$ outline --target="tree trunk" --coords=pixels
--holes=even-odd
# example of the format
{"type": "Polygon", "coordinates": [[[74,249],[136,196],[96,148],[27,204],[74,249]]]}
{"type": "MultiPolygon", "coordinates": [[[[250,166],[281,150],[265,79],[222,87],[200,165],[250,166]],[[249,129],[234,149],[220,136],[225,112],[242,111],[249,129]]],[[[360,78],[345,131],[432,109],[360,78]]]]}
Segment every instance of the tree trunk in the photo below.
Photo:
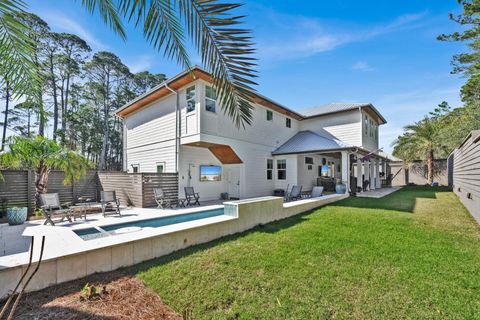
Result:
{"type": "Polygon", "coordinates": [[[35,197],[37,208],[41,206],[40,199],[40,195],[42,194],[46,194],[48,189],[48,181],[49,173],[50,171],[48,167],[43,164],[39,164],[41,165],[36,169],[36,180],[35,184],[36,190],[35,197]]]}
{"type": "Polygon", "coordinates": [[[50,59],[50,70],[52,85],[53,94],[54,110],[53,134],[53,140],[56,140],[58,125],[59,109],[57,95],[57,89],[54,70],[53,54],[50,54],[49,61],[50,59]]]}
{"type": "Polygon", "coordinates": [[[6,133],[8,122],[9,103],[10,95],[9,82],[7,82],[6,85],[6,97],[5,110],[4,119],[3,130],[2,134],[1,147],[0,151],[4,151],[6,140],[6,133]]]}
{"type": "Polygon", "coordinates": [[[427,159],[427,172],[428,170],[427,177],[427,183],[430,185],[432,185],[433,181],[434,170],[433,165],[434,167],[434,155],[433,150],[430,150],[427,159]]]}

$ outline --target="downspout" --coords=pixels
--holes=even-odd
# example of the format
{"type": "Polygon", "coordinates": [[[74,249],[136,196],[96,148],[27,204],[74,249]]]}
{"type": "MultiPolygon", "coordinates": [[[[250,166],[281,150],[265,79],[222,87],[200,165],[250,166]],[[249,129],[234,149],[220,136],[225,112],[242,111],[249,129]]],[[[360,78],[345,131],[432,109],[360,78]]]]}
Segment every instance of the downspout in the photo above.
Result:
{"type": "Polygon", "coordinates": [[[176,95],[175,110],[175,118],[176,122],[175,127],[176,134],[175,141],[175,171],[178,175],[179,171],[178,169],[179,167],[179,161],[180,131],[180,126],[179,105],[179,97],[178,92],[169,87],[167,83],[165,83],[165,88],[172,92],[172,93],[176,95]]]}

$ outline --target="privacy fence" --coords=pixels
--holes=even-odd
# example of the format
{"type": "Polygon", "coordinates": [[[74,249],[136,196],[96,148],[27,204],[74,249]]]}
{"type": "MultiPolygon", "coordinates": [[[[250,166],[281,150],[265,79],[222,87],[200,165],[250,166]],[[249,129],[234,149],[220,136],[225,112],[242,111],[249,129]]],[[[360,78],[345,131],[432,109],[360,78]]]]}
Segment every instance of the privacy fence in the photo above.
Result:
{"type": "Polygon", "coordinates": [[[460,146],[453,151],[448,160],[449,168],[449,184],[462,202],[476,220],[480,223],[480,130],[477,130],[470,133],[460,146]]]}
{"type": "MultiPolygon", "coordinates": [[[[140,173],[106,172],[89,171],[79,180],[69,184],[64,184],[64,171],[52,171],[49,176],[48,187],[48,193],[58,193],[62,203],[75,203],[79,202],[79,198],[87,198],[93,201],[100,201],[100,190],[116,191],[118,197],[122,205],[130,205],[138,207],[150,207],[156,205],[153,194],[153,188],[162,188],[166,194],[167,198],[175,199],[178,198],[178,175],[175,173],[140,173]]],[[[28,207],[30,214],[33,211],[35,202],[35,171],[31,170],[1,170],[3,179],[0,183],[0,217],[3,216],[7,207],[28,207]]]]}
{"type": "MultiPolygon", "coordinates": [[[[427,166],[425,162],[417,161],[407,164],[402,161],[389,162],[391,170],[392,178],[392,186],[417,185],[426,185],[428,176],[427,166]]],[[[440,185],[446,186],[448,184],[447,165],[447,159],[439,159],[434,161],[434,182],[436,182],[440,185]]]]}

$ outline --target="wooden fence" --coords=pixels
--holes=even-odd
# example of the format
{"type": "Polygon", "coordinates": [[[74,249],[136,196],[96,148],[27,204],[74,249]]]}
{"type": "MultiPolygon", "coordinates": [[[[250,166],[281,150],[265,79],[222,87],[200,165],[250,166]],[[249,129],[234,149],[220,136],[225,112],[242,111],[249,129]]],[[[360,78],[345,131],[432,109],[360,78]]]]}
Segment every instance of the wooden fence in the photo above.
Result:
{"type": "MultiPolygon", "coordinates": [[[[76,203],[80,197],[92,198],[99,202],[99,195],[101,190],[115,190],[119,199],[123,205],[132,205],[138,207],[149,207],[156,206],[153,196],[153,188],[161,188],[165,191],[167,198],[174,199],[178,198],[178,175],[175,173],[140,173],[106,172],[88,171],[86,175],[79,180],[67,185],[63,184],[64,178],[64,171],[51,171],[48,183],[48,193],[58,193],[62,203],[76,203]]],[[[33,210],[35,199],[35,172],[32,170],[2,170],[3,181],[0,181],[0,218],[7,207],[28,207],[31,214],[33,210]]]]}
{"type": "Polygon", "coordinates": [[[165,193],[167,199],[173,200],[178,198],[178,175],[175,173],[135,173],[113,172],[99,172],[98,177],[100,188],[103,190],[115,190],[118,198],[119,198],[122,205],[131,205],[137,207],[148,207],[157,206],[154,197],[153,188],[162,188],[165,193]]]}

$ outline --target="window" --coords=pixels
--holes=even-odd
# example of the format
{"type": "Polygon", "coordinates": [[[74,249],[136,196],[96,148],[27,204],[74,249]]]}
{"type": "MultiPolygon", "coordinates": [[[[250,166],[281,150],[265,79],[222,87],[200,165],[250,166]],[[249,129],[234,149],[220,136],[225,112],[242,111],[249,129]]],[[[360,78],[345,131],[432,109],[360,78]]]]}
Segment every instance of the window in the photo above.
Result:
{"type": "Polygon", "coordinates": [[[157,173],[161,173],[165,172],[165,163],[157,163],[156,167],[156,171],[157,173]]]}
{"type": "Polygon", "coordinates": [[[305,157],[305,164],[311,164],[312,166],[313,162],[313,158],[311,157],[305,157]]]}
{"type": "Polygon", "coordinates": [[[207,111],[214,112],[215,114],[216,110],[216,98],[217,100],[216,92],[214,88],[210,86],[206,86],[205,89],[206,89],[205,94],[205,107],[207,111]]]}
{"type": "Polygon", "coordinates": [[[273,160],[271,159],[267,159],[267,180],[272,180],[273,176],[273,160]]]}
{"type": "Polygon", "coordinates": [[[368,119],[366,115],[365,116],[365,121],[364,119],[365,127],[365,134],[368,135],[368,119]]]}
{"type": "Polygon", "coordinates": [[[291,128],[291,119],[290,118],[286,118],[286,126],[287,128],[291,128]]]}
{"type": "Polygon", "coordinates": [[[132,166],[133,173],[138,173],[139,171],[139,169],[140,165],[138,164],[134,164],[130,165],[132,166]]]}
{"type": "Polygon", "coordinates": [[[267,121],[272,121],[273,119],[273,112],[270,110],[266,110],[266,113],[267,121]]]}
{"type": "Polygon", "coordinates": [[[286,180],[286,160],[277,160],[277,179],[280,180],[286,180]]]}
{"type": "Polygon", "coordinates": [[[192,86],[186,89],[186,90],[187,112],[191,112],[195,110],[196,101],[195,86],[192,86]]]}

